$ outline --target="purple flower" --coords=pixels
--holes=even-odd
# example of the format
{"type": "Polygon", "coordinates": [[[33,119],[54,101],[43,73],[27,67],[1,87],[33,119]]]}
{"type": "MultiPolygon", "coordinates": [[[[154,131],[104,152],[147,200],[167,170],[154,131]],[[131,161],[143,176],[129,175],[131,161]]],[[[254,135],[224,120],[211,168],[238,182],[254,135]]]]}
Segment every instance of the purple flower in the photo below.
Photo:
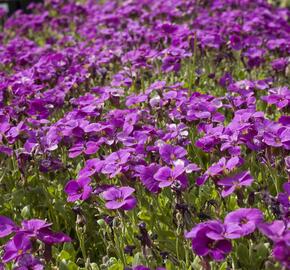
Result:
{"type": "Polygon", "coordinates": [[[234,51],[235,50],[241,50],[243,48],[243,44],[241,39],[240,36],[236,35],[232,35],[231,37],[230,35],[230,44],[234,51]]]}
{"type": "Polygon", "coordinates": [[[275,242],[279,241],[283,238],[285,233],[287,233],[287,228],[284,220],[276,220],[271,223],[259,223],[258,226],[259,231],[270,239],[275,242]]]}
{"type": "Polygon", "coordinates": [[[263,234],[269,238],[274,242],[273,253],[274,258],[278,261],[288,269],[290,266],[290,239],[289,222],[281,220],[275,220],[274,222],[270,223],[260,223],[258,226],[259,231],[263,234]]]}
{"type": "Polygon", "coordinates": [[[96,158],[94,158],[86,161],[85,166],[84,168],[80,170],[78,175],[80,179],[81,178],[88,177],[93,175],[101,171],[104,165],[104,161],[100,160],[96,158]]]}
{"type": "Polygon", "coordinates": [[[125,149],[121,149],[120,151],[114,152],[105,158],[104,165],[102,169],[102,173],[110,175],[110,179],[111,178],[119,174],[127,165],[128,160],[129,160],[131,155],[130,151],[125,149]]]}
{"type": "Polygon", "coordinates": [[[164,161],[168,164],[173,164],[173,161],[183,158],[185,155],[186,157],[187,152],[183,147],[179,146],[175,146],[168,144],[164,144],[160,146],[159,151],[161,157],[163,161],[164,161]]]}
{"type": "Polygon", "coordinates": [[[132,133],[134,129],[134,125],[138,122],[138,113],[134,112],[127,114],[125,118],[125,121],[123,127],[123,132],[128,135],[132,133]]]}
{"type": "Polygon", "coordinates": [[[142,265],[138,265],[138,266],[133,267],[133,270],[149,270],[151,269],[147,267],[142,265]]]}
{"type": "Polygon", "coordinates": [[[288,63],[288,59],[286,58],[280,58],[276,59],[271,62],[271,67],[272,65],[273,70],[277,71],[281,71],[285,70],[285,67],[286,69],[288,63]]]}
{"type": "Polygon", "coordinates": [[[276,260],[281,262],[282,266],[283,264],[288,270],[290,267],[290,235],[289,233],[287,239],[283,239],[280,241],[274,244],[273,251],[273,255],[276,260]]]}
{"type": "Polygon", "coordinates": [[[237,174],[233,176],[224,178],[219,181],[218,180],[218,185],[220,185],[224,187],[224,188],[221,194],[224,198],[225,197],[233,193],[234,191],[242,186],[250,186],[254,180],[248,171],[244,171],[242,172],[237,174]]]}
{"type": "Polygon", "coordinates": [[[19,231],[24,233],[31,238],[36,238],[40,240],[45,243],[50,245],[58,243],[69,242],[71,241],[70,237],[60,232],[55,233],[50,228],[52,224],[40,219],[33,219],[29,220],[26,220],[22,222],[22,227],[19,231]]]}
{"type": "Polygon", "coordinates": [[[279,193],[278,198],[278,200],[284,207],[289,208],[290,206],[290,183],[288,182],[283,184],[283,188],[285,192],[283,193],[279,193]]]}
{"type": "Polygon", "coordinates": [[[4,216],[0,216],[0,238],[7,236],[13,232],[17,230],[18,227],[15,224],[12,220],[4,216]]]}
{"type": "Polygon", "coordinates": [[[261,99],[269,104],[272,104],[276,106],[277,108],[282,109],[290,105],[290,90],[288,87],[284,86],[285,87],[279,87],[270,89],[269,91],[269,95],[265,96],[262,96],[261,99]]]}
{"type": "Polygon", "coordinates": [[[225,238],[224,233],[225,235],[225,228],[224,224],[219,221],[209,221],[207,222],[201,223],[197,225],[189,232],[185,234],[185,237],[192,240],[192,248],[195,253],[200,256],[209,256],[213,259],[217,261],[221,261],[225,259],[226,255],[229,254],[232,249],[231,242],[225,238]]]}
{"type": "Polygon", "coordinates": [[[90,141],[76,144],[69,149],[69,156],[70,158],[74,158],[82,154],[83,153],[87,155],[95,154],[99,149],[100,148],[100,144],[102,144],[102,142],[101,140],[97,142],[93,141],[90,141]]]}
{"type": "Polygon", "coordinates": [[[259,209],[253,208],[241,208],[232,212],[231,212],[225,217],[224,222],[226,226],[226,232],[227,230],[226,237],[232,239],[233,239],[248,235],[249,234],[253,232],[254,232],[257,227],[257,225],[263,221],[263,214],[259,209]]]}
{"type": "Polygon", "coordinates": [[[24,255],[18,258],[17,262],[18,266],[15,268],[13,269],[18,270],[43,270],[44,268],[44,267],[39,260],[34,257],[30,254],[24,254],[24,255]]]}
{"type": "Polygon", "coordinates": [[[137,204],[137,200],[132,195],[132,194],[135,190],[134,188],[128,187],[119,187],[121,188],[115,187],[111,187],[102,193],[102,197],[107,201],[105,205],[107,209],[116,209],[129,210],[133,209],[136,205],[137,204]]]}
{"type": "Polygon", "coordinates": [[[89,198],[92,191],[92,189],[90,185],[91,179],[88,177],[83,177],[76,180],[72,180],[67,183],[64,189],[68,196],[67,201],[70,202],[74,202],[78,200],[85,200],[89,198]]]}
{"type": "Polygon", "coordinates": [[[210,166],[207,170],[205,174],[209,175],[210,176],[215,176],[222,173],[226,173],[233,170],[235,168],[241,163],[239,157],[235,156],[236,157],[233,157],[228,160],[227,161],[224,157],[222,158],[216,163],[210,166]]]}
{"type": "Polygon", "coordinates": [[[50,229],[52,228],[43,228],[45,229],[41,229],[38,233],[37,238],[46,244],[49,245],[57,244],[67,242],[71,242],[71,238],[65,234],[61,232],[54,232],[50,229]]]}
{"type": "Polygon", "coordinates": [[[289,174],[290,172],[290,156],[289,156],[285,157],[284,161],[285,159],[285,164],[286,170],[289,174]]]}
{"type": "Polygon", "coordinates": [[[30,236],[31,237],[36,237],[39,231],[42,229],[50,227],[52,225],[51,223],[47,223],[45,220],[37,219],[32,219],[30,220],[25,220],[21,222],[22,227],[20,230],[20,231],[25,233],[25,234],[30,236]]]}
{"type": "Polygon", "coordinates": [[[4,249],[4,253],[2,259],[4,263],[6,263],[16,259],[20,256],[29,251],[32,247],[31,243],[28,237],[28,236],[23,233],[18,233],[5,245],[4,249]]]}
{"type": "Polygon", "coordinates": [[[158,181],[154,178],[154,174],[157,172],[160,167],[158,164],[153,163],[148,166],[139,166],[138,170],[139,170],[140,179],[143,184],[150,192],[157,193],[160,191],[159,185],[159,181],[158,181]]]}
{"type": "Polygon", "coordinates": [[[162,188],[167,187],[172,185],[176,182],[180,183],[183,188],[187,186],[188,183],[187,178],[185,174],[185,169],[184,165],[180,164],[177,165],[172,168],[172,169],[168,167],[161,167],[154,175],[154,180],[155,178],[158,182],[159,180],[159,187],[162,188]]]}

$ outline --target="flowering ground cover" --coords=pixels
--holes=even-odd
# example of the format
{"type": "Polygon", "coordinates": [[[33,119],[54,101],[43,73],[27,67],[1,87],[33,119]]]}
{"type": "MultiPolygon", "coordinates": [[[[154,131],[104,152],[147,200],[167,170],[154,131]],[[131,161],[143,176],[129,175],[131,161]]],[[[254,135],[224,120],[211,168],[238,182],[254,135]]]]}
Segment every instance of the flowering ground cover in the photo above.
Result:
{"type": "Polygon", "coordinates": [[[289,87],[290,23],[290,10],[273,6],[263,0],[161,0],[98,1],[94,0],[48,0],[41,4],[31,4],[29,14],[19,11],[9,18],[0,10],[0,246],[0,269],[49,269],[130,270],[260,269],[277,270],[290,268],[289,198],[290,194],[290,91],[289,87]]]}

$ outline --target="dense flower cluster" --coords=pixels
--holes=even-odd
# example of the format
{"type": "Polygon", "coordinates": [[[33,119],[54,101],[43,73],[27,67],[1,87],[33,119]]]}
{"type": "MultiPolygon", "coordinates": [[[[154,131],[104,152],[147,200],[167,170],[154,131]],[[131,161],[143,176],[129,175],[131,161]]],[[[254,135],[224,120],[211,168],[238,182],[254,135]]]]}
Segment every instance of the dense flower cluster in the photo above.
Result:
{"type": "Polygon", "coordinates": [[[4,247],[4,253],[2,259],[3,262],[6,263],[11,261],[15,261],[18,266],[14,269],[31,269],[31,267],[34,269],[44,269],[42,263],[30,253],[37,253],[42,247],[34,247],[38,239],[44,246],[45,258],[48,262],[51,258],[51,249],[52,245],[65,242],[69,242],[72,240],[68,236],[62,233],[56,233],[51,230],[51,224],[39,219],[24,220],[21,224],[23,226],[18,227],[13,221],[6,217],[0,216],[0,223],[1,227],[0,236],[2,238],[14,233],[14,236],[8,241],[4,247]]]}
{"type": "Polygon", "coordinates": [[[290,106],[289,69],[290,41],[290,10],[285,8],[275,7],[264,0],[214,0],[208,1],[186,0],[133,0],[125,1],[63,0],[47,0],[42,4],[31,4],[28,13],[18,12],[9,18],[0,10],[0,85],[0,174],[1,198],[0,237],[4,238],[1,259],[4,267],[11,269],[44,269],[45,264],[60,269],[214,269],[222,264],[221,269],[278,269],[290,267],[289,201],[290,187],[290,106]],[[17,222],[23,219],[21,226],[17,226],[8,216],[17,222]]]}

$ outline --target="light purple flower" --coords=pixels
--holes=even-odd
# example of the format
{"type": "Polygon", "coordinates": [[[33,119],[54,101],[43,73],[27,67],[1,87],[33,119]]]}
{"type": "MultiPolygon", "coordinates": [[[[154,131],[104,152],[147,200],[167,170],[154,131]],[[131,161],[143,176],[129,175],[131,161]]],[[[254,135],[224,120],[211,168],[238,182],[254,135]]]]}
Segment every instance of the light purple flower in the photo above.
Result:
{"type": "Polygon", "coordinates": [[[235,211],[228,213],[224,220],[224,224],[226,225],[226,237],[232,239],[239,238],[243,236],[245,236],[253,232],[254,232],[257,227],[257,225],[263,221],[263,214],[259,209],[253,208],[241,208],[235,211]]]}
{"type": "Polygon", "coordinates": [[[231,194],[237,189],[243,186],[250,186],[254,180],[248,171],[243,171],[233,176],[224,178],[219,181],[218,180],[218,185],[220,185],[224,187],[224,188],[221,194],[222,194],[223,197],[229,196],[231,194]]]}
{"type": "Polygon", "coordinates": [[[154,180],[155,178],[158,182],[159,180],[159,187],[162,188],[167,187],[172,185],[176,182],[179,182],[183,188],[187,186],[188,183],[187,178],[185,174],[185,167],[181,164],[174,166],[172,169],[168,167],[161,167],[154,175],[154,180]]]}
{"type": "Polygon", "coordinates": [[[222,158],[216,163],[212,165],[207,169],[206,174],[210,176],[215,176],[222,173],[226,173],[233,170],[235,168],[241,163],[241,161],[239,157],[235,156],[236,157],[233,157],[228,160],[227,161],[225,157],[222,158]]]}
{"type": "Polygon", "coordinates": [[[104,165],[104,161],[96,158],[94,158],[86,161],[84,168],[80,170],[78,175],[79,177],[80,178],[89,177],[101,171],[104,165]]]}
{"type": "Polygon", "coordinates": [[[128,187],[119,187],[121,188],[115,187],[111,187],[102,193],[102,197],[107,201],[105,205],[108,209],[114,209],[130,210],[134,208],[136,206],[137,202],[136,198],[132,196],[132,195],[135,190],[134,188],[128,187]]]}
{"type": "Polygon", "coordinates": [[[258,226],[259,231],[266,236],[271,239],[274,243],[273,251],[273,255],[276,260],[281,262],[282,265],[286,267],[287,270],[290,266],[290,239],[289,222],[281,220],[276,220],[271,223],[260,223],[258,226]]]}
{"type": "Polygon", "coordinates": [[[164,144],[160,146],[159,151],[161,157],[163,161],[164,161],[168,164],[173,164],[173,163],[175,160],[183,158],[185,155],[186,157],[187,152],[183,147],[179,146],[175,146],[168,144],[164,144]]]}

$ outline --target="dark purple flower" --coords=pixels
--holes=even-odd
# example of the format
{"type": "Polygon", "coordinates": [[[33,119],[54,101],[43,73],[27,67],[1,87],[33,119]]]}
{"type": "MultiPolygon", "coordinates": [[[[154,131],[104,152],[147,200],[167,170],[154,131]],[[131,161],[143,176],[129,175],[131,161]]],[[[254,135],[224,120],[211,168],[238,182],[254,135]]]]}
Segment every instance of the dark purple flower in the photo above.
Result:
{"type": "MultiPolygon", "coordinates": [[[[139,266],[134,266],[132,270],[151,270],[151,269],[147,267],[142,265],[137,265],[139,266]]],[[[167,270],[163,267],[157,267],[156,270],[167,270]]]]}
{"type": "Polygon", "coordinates": [[[263,214],[259,209],[253,208],[241,208],[232,212],[231,212],[225,217],[224,222],[226,226],[226,237],[232,239],[241,237],[249,234],[253,232],[254,232],[257,227],[257,225],[263,221],[263,214]]]}
{"type": "Polygon", "coordinates": [[[67,201],[70,202],[74,202],[78,200],[85,200],[89,198],[91,194],[92,190],[91,186],[89,185],[91,181],[92,180],[88,177],[82,177],[84,178],[80,178],[77,180],[72,180],[67,183],[64,189],[68,196],[67,201]]]}
{"type": "Polygon", "coordinates": [[[150,192],[157,193],[160,191],[159,185],[159,181],[158,181],[154,178],[154,174],[157,172],[160,167],[158,164],[153,163],[148,166],[139,166],[138,171],[139,171],[140,179],[143,184],[150,192]]]}
{"type": "Polygon", "coordinates": [[[0,216],[0,238],[7,236],[18,229],[18,228],[14,222],[10,219],[4,216],[0,216]]]}
{"type": "Polygon", "coordinates": [[[39,230],[37,237],[40,240],[46,244],[49,245],[57,244],[67,242],[71,242],[71,238],[65,234],[61,232],[54,232],[49,228],[46,228],[39,230]]]}
{"type": "Polygon", "coordinates": [[[2,259],[4,263],[6,263],[16,259],[30,250],[32,247],[31,243],[28,236],[23,233],[18,233],[5,245],[4,249],[4,253],[2,259]]]}
{"type": "Polygon", "coordinates": [[[225,259],[226,255],[229,254],[232,249],[231,242],[225,238],[224,233],[225,235],[225,228],[224,224],[219,221],[210,221],[202,223],[197,225],[189,232],[185,234],[185,237],[192,240],[192,248],[195,253],[200,256],[205,256],[209,255],[213,259],[217,261],[221,261],[225,259]]]}
{"type": "Polygon", "coordinates": [[[53,223],[48,223],[44,220],[38,219],[33,219],[29,220],[25,220],[21,222],[22,228],[21,227],[20,231],[23,232],[30,237],[35,237],[37,236],[39,231],[42,229],[50,227],[52,224],[53,223]]]}
{"type": "Polygon", "coordinates": [[[290,183],[288,182],[283,184],[283,190],[286,192],[280,193],[278,195],[278,200],[284,207],[289,208],[290,206],[290,183]]]}
{"type": "Polygon", "coordinates": [[[133,270],[149,270],[151,269],[145,266],[139,265],[134,267],[133,266],[133,270]]]}
{"type": "Polygon", "coordinates": [[[57,243],[69,242],[72,240],[68,236],[62,233],[56,233],[51,230],[51,223],[47,223],[45,220],[37,219],[33,219],[29,220],[24,220],[22,223],[22,227],[19,231],[31,238],[36,238],[47,244],[51,245],[57,243]]]}
{"type": "Polygon", "coordinates": [[[231,37],[230,35],[230,46],[235,50],[241,50],[243,48],[243,44],[241,39],[240,36],[236,35],[232,35],[231,37]]]}
{"type": "Polygon", "coordinates": [[[18,270],[43,270],[44,268],[44,267],[40,261],[36,258],[34,257],[30,254],[24,254],[24,255],[18,258],[17,263],[18,266],[15,268],[13,269],[18,270]]]}
{"type": "Polygon", "coordinates": [[[136,190],[130,187],[119,187],[121,188],[115,187],[111,187],[102,193],[102,197],[107,201],[105,205],[107,209],[116,209],[129,210],[133,209],[136,205],[137,204],[137,200],[132,195],[132,193],[136,190]]]}
{"type": "Polygon", "coordinates": [[[285,70],[286,66],[287,68],[288,63],[288,59],[284,58],[280,58],[276,59],[271,62],[271,67],[272,65],[273,70],[277,71],[281,71],[285,70]]]}
{"type": "Polygon", "coordinates": [[[276,260],[281,262],[282,265],[286,267],[286,269],[289,269],[290,267],[290,233],[287,238],[288,239],[283,239],[280,241],[274,244],[273,251],[273,255],[276,260]]]}
{"type": "Polygon", "coordinates": [[[224,188],[221,194],[222,194],[223,197],[225,197],[229,195],[235,191],[237,189],[238,189],[243,186],[250,186],[254,180],[248,171],[244,171],[242,172],[237,174],[233,176],[224,178],[219,181],[218,180],[218,185],[220,185],[224,187],[224,188]]]}

